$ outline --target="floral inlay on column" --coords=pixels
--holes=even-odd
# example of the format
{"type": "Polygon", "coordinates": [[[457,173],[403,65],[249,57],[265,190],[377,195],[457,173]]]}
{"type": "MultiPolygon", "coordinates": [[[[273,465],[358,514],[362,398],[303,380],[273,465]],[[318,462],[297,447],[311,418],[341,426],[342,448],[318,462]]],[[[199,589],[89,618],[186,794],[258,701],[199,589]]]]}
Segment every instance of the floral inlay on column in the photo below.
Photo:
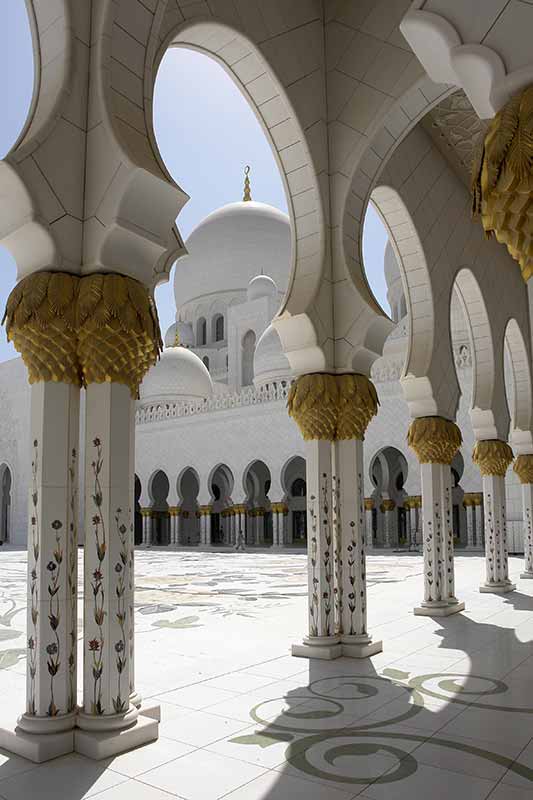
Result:
{"type": "Polygon", "coordinates": [[[77,569],[78,565],[77,556],[78,534],[78,497],[77,474],[77,452],[74,447],[71,452],[71,459],[69,469],[69,478],[70,492],[69,499],[70,519],[69,523],[68,574],[67,580],[68,594],[68,601],[70,605],[70,620],[71,624],[68,662],[69,678],[68,711],[73,711],[77,703],[76,668],[77,633],[77,569]]]}
{"type": "Polygon", "coordinates": [[[117,600],[117,611],[116,616],[120,631],[120,636],[114,645],[116,655],[117,679],[117,696],[112,700],[115,713],[121,713],[129,708],[129,685],[126,700],[122,696],[122,674],[127,663],[127,654],[126,647],[128,643],[126,630],[127,624],[126,597],[128,554],[128,534],[127,526],[121,521],[122,509],[118,508],[115,515],[115,524],[121,547],[119,555],[120,559],[115,565],[114,569],[117,576],[116,592],[117,600]]]}
{"type": "Polygon", "coordinates": [[[32,488],[31,497],[32,507],[30,525],[30,538],[29,555],[33,560],[30,576],[30,598],[31,608],[30,613],[32,626],[28,640],[28,672],[29,678],[27,711],[28,715],[36,715],[36,705],[35,686],[37,666],[36,659],[36,654],[38,647],[37,625],[39,613],[38,571],[40,550],[39,537],[38,496],[37,484],[38,464],[39,460],[38,441],[34,439],[33,446],[33,456],[31,465],[32,477],[32,488]]]}
{"type": "Polygon", "coordinates": [[[101,440],[97,437],[92,441],[96,451],[96,459],[91,464],[93,472],[94,484],[92,497],[93,503],[98,512],[93,515],[92,522],[95,541],[97,558],[99,565],[93,572],[91,584],[94,601],[94,620],[98,628],[98,638],[91,639],[88,643],[89,650],[92,654],[93,690],[92,714],[103,715],[106,711],[102,706],[102,687],[101,682],[104,664],[103,659],[104,634],[103,629],[106,615],[105,608],[105,597],[102,568],[106,557],[107,546],[105,524],[101,512],[103,497],[100,479],[103,464],[101,440]]]}
{"type": "Polygon", "coordinates": [[[310,495],[310,507],[309,509],[311,521],[310,560],[312,573],[311,578],[312,587],[310,607],[310,636],[318,636],[318,616],[319,612],[318,589],[317,565],[318,547],[317,537],[318,535],[318,520],[316,510],[316,495],[310,495]]]}
{"type": "Polygon", "coordinates": [[[63,527],[62,521],[56,519],[50,524],[55,533],[55,548],[53,552],[53,559],[48,562],[47,569],[50,574],[48,587],[49,603],[49,623],[54,639],[46,647],[48,672],[50,676],[50,701],[47,712],[48,716],[57,716],[60,711],[55,702],[54,689],[54,681],[61,665],[61,644],[58,632],[61,620],[59,593],[61,589],[61,566],[63,559],[63,551],[60,532],[63,527]]]}
{"type": "Polygon", "coordinates": [[[322,597],[324,603],[325,625],[325,630],[320,635],[330,636],[333,632],[331,623],[332,617],[332,598],[333,590],[332,555],[331,550],[332,540],[330,519],[329,490],[329,486],[326,473],[323,473],[322,478],[321,493],[322,497],[321,501],[322,513],[322,528],[326,545],[323,554],[323,560],[325,587],[322,597]]]}
{"type": "Polygon", "coordinates": [[[333,494],[334,545],[335,585],[333,590],[335,599],[335,633],[342,633],[342,615],[344,598],[343,595],[343,569],[342,546],[342,514],[341,491],[341,484],[340,477],[332,475],[333,494]]]}

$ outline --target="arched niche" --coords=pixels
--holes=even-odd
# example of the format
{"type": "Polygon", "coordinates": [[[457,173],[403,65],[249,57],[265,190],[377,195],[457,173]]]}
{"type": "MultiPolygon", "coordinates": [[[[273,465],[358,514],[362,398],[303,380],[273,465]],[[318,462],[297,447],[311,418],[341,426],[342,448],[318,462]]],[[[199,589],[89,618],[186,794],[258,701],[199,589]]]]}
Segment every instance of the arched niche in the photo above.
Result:
{"type": "Polygon", "coordinates": [[[512,318],[508,321],[505,331],[505,381],[506,395],[511,421],[511,433],[510,438],[516,454],[533,452],[532,424],[533,420],[531,374],[529,355],[522,333],[516,319],[512,318]]]}
{"type": "Polygon", "coordinates": [[[7,543],[12,540],[11,521],[12,485],[12,473],[10,467],[4,463],[0,465],[0,543],[7,543]]]}
{"type": "Polygon", "coordinates": [[[158,470],[152,477],[149,484],[149,493],[152,500],[152,544],[160,546],[170,544],[170,517],[168,507],[168,497],[170,489],[170,483],[166,473],[162,470],[158,470]]]}
{"type": "Polygon", "coordinates": [[[198,545],[200,541],[200,522],[198,514],[198,497],[200,489],[200,481],[199,476],[195,469],[191,467],[186,467],[180,474],[177,481],[177,487],[180,504],[179,537],[179,544],[184,545],[198,545]]]}

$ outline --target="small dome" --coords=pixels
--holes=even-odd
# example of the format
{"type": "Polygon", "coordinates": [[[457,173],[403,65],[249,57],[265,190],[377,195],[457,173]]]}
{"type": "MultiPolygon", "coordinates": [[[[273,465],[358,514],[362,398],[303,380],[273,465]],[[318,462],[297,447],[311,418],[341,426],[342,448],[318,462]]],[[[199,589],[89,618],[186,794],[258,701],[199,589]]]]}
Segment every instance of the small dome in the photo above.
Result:
{"type": "Polygon", "coordinates": [[[286,292],[291,268],[291,226],[288,216],[272,206],[254,201],[247,201],[228,204],[208,215],[191,233],[186,242],[187,254],[176,262],[174,285],[177,310],[201,297],[236,291],[245,291],[249,281],[262,272],[272,276],[280,292],[286,292]]]}
{"type": "Polygon", "coordinates": [[[247,298],[249,302],[264,297],[276,297],[278,292],[276,284],[273,279],[266,275],[258,275],[251,279],[247,288],[247,298]]]}
{"type": "Polygon", "coordinates": [[[207,369],[199,357],[185,347],[176,346],[167,348],[163,351],[160,359],[156,365],[150,369],[140,386],[140,401],[164,402],[208,398],[213,395],[213,386],[211,378],[207,369]]]}
{"type": "Polygon", "coordinates": [[[287,356],[284,354],[279,336],[274,327],[271,324],[264,332],[257,342],[254,357],[254,384],[258,386],[263,384],[287,379],[291,376],[292,372],[287,356]]]}
{"type": "Polygon", "coordinates": [[[179,321],[170,326],[167,331],[164,338],[165,347],[173,347],[177,344],[186,347],[192,347],[194,344],[194,338],[192,326],[193,324],[179,321]],[[176,335],[178,335],[178,339],[176,343],[176,335]]]}

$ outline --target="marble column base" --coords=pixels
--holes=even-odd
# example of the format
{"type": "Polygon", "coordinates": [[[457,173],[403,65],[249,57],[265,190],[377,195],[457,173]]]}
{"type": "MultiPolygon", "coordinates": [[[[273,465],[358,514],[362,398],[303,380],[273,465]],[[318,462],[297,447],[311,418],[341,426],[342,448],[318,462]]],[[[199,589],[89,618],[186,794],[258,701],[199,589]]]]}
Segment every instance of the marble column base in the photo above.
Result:
{"type": "Polygon", "coordinates": [[[130,704],[140,710],[142,703],[142,699],[141,695],[137,692],[133,692],[130,696],[129,701],[130,699],[130,704]]]}
{"type": "Polygon", "coordinates": [[[139,715],[131,726],[125,729],[112,731],[91,731],[76,729],[74,733],[74,750],[90,759],[99,760],[112,757],[157,740],[159,735],[159,723],[155,718],[139,715]]]}
{"type": "Polygon", "coordinates": [[[522,573],[521,572],[520,577],[522,579],[533,579],[533,572],[530,572],[526,571],[522,573]]]}
{"type": "Polygon", "coordinates": [[[465,603],[463,602],[456,601],[451,603],[427,603],[413,609],[413,614],[420,616],[442,617],[449,616],[462,611],[465,609],[465,603]]]}
{"type": "Polygon", "coordinates": [[[292,645],[292,655],[298,657],[328,660],[332,660],[342,656],[342,647],[339,636],[332,636],[330,637],[305,637],[302,643],[292,645]]]}
{"type": "Polygon", "coordinates": [[[485,583],[478,588],[481,593],[488,593],[505,594],[513,591],[516,589],[516,585],[510,582],[506,582],[502,583],[494,584],[485,583]]]}
{"type": "Polygon", "coordinates": [[[366,636],[341,636],[342,651],[342,655],[346,657],[357,658],[367,658],[383,651],[382,641],[377,641],[373,642],[370,637],[366,636]]]}
{"type": "Polygon", "coordinates": [[[0,748],[13,754],[27,759],[35,763],[42,763],[73,752],[74,748],[74,729],[65,732],[46,734],[29,734],[17,726],[12,728],[0,728],[0,748]]]}

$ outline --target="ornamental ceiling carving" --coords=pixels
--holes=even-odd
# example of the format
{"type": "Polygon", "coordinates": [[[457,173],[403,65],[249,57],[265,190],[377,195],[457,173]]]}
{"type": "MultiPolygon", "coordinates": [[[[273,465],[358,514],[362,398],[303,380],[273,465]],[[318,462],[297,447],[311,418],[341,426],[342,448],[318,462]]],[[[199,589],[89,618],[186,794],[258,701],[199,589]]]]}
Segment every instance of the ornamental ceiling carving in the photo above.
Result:
{"type": "Polygon", "coordinates": [[[459,90],[449,96],[424,117],[421,123],[424,129],[444,156],[449,162],[463,183],[470,187],[470,181],[472,162],[480,141],[486,130],[488,121],[480,120],[463,91],[459,90]]]}

